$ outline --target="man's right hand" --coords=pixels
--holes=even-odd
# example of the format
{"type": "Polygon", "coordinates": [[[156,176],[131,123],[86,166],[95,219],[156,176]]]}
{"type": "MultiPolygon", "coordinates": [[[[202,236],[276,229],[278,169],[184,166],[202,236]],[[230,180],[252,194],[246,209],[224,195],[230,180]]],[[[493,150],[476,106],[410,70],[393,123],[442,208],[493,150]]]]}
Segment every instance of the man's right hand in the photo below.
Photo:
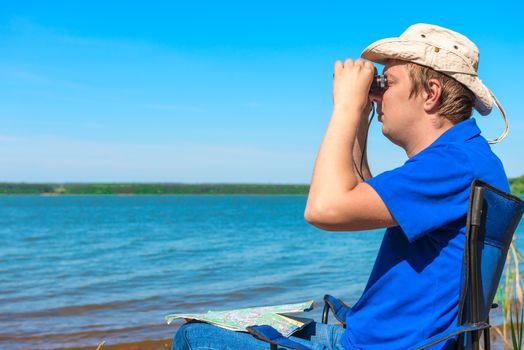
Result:
{"type": "Polygon", "coordinates": [[[371,107],[371,103],[368,94],[374,76],[375,68],[371,62],[360,59],[355,60],[347,59],[344,63],[337,61],[334,68],[333,95],[333,99],[334,109],[338,106],[358,111],[360,116],[367,110],[368,114],[371,107]]]}

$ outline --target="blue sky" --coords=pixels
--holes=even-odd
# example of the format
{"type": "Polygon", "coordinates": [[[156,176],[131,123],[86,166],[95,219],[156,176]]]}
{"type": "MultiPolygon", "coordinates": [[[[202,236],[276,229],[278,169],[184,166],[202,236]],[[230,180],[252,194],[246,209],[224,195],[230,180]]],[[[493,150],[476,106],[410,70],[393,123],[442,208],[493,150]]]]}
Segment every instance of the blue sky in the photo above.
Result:
{"type": "MultiPolygon", "coordinates": [[[[210,182],[309,183],[315,157],[330,116],[332,67],[335,60],[358,57],[363,48],[375,40],[398,36],[411,24],[421,22],[441,25],[463,33],[477,44],[481,53],[479,76],[495,93],[505,108],[510,120],[511,130],[506,140],[492,148],[502,159],[509,177],[523,175],[524,121],[518,105],[522,99],[520,72],[524,54],[524,32],[521,27],[522,3],[499,1],[495,4],[465,3],[455,1],[390,3],[337,1],[314,2],[280,1],[62,1],[2,1],[0,12],[0,181],[51,182],[210,182]]],[[[373,122],[370,133],[369,155],[372,172],[377,173],[401,165],[406,159],[404,152],[381,135],[379,123],[373,122]]],[[[485,137],[496,138],[503,129],[503,122],[496,110],[488,117],[476,116],[485,137]]]]}

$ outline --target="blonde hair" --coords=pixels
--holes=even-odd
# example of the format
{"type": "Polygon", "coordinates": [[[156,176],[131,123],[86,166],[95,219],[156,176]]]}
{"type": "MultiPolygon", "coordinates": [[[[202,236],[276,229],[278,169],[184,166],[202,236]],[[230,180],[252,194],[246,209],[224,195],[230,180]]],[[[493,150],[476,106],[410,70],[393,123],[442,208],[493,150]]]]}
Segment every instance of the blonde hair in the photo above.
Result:
{"type": "Polygon", "coordinates": [[[407,68],[412,85],[410,95],[410,97],[416,96],[421,92],[423,87],[428,92],[430,91],[428,83],[430,79],[438,79],[442,85],[442,90],[437,111],[440,116],[449,119],[454,125],[471,117],[475,99],[474,94],[465,86],[452,78],[430,68],[413,63],[407,62],[407,68]]]}

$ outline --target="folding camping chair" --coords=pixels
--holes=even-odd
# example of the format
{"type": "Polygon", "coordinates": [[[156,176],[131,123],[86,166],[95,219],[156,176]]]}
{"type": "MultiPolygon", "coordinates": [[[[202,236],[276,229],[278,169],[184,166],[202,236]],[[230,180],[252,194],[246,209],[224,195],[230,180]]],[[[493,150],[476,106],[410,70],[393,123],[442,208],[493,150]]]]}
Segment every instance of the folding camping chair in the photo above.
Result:
{"type": "MultiPolygon", "coordinates": [[[[515,231],[520,221],[524,211],[524,202],[517,197],[499,190],[479,180],[475,180],[471,185],[471,190],[466,224],[467,226],[461,284],[457,326],[448,331],[434,336],[412,348],[421,350],[456,336],[456,350],[479,350],[481,332],[484,336],[484,349],[490,350],[489,317],[489,311],[493,306],[493,300],[502,274],[508,251],[515,231]]],[[[254,326],[249,328],[250,333],[263,340],[270,343],[270,350],[276,350],[279,345],[292,349],[309,350],[302,345],[284,337],[280,333],[270,326],[254,326]]],[[[338,299],[326,294],[324,298],[325,304],[322,317],[322,322],[327,323],[330,309],[335,316],[345,328],[346,315],[350,308],[338,299]]]]}

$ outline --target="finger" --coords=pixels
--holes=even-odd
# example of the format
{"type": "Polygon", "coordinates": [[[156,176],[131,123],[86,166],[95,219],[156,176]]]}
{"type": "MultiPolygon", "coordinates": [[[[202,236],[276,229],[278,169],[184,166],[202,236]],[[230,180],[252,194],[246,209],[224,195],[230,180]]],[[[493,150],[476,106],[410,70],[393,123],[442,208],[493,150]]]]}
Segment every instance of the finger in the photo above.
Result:
{"type": "Polygon", "coordinates": [[[377,74],[378,74],[376,67],[369,61],[365,61],[364,64],[364,68],[367,72],[369,75],[373,76],[377,74]]]}
{"type": "Polygon", "coordinates": [[[360,57],[359,59],[355,60],[355,66],[363,67],[364,66],[364,62],[360,57]]]}
{"type": "Polygon", "coordinates": [[[343,69],[343,65],[341,61],[339,60],[338,59],[335,63],[334,68],[334,76],[339,75],[340,73],[343,69]]]}
{"type": "Polygon", "coordinates": [[[368,61],[365,61],[364,65],[365,67],[374,71],[375,71],[375,67],[372,62],[368,61]]]}
{"type": "Polygon", "coordinates": [[[344,62],[344,67],[350,67],[354,66],[354,61],[351,59],[346,59],[345,64],[344,62]]]}

